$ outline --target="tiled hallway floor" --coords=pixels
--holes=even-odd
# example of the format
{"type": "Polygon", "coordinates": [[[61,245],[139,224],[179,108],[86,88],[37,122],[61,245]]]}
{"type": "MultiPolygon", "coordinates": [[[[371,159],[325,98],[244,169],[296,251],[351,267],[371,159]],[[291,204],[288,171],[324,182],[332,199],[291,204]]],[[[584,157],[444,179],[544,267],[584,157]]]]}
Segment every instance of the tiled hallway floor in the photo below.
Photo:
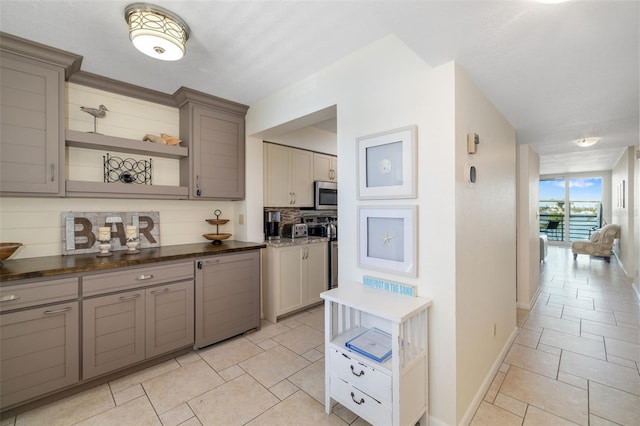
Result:
{"type": "MultiPolygon", "coordinates": [[[[532,312],[519,311],[520,333],[473,420],[473,425],[640,425],[640,307],[615,260],[610,264],[583,256],[574,264],[569,250],[551,247],[542,278],[542,292],[532,312]]],[[[324,413],[324,389],[323,308],[316,307],[275,324],[264,322],[261,330],[197,351],[3,421],[0,425],[166,425],[364,425],[368,424],[340,406],[335,407],[330,417],[324,413]]]]}
{"type": "Polygon", "coordinates": [[[570,249],[550,246],[548,256],[542,270],[540,296],[531,311],[518,311],[519,334],[475,415],[472,425],[588,425],[592,426],[617,425],[640,426],[640,307],[631,287],[614,259],[608,264],[602,259],[580,255],[574,264],[570,249]]]}

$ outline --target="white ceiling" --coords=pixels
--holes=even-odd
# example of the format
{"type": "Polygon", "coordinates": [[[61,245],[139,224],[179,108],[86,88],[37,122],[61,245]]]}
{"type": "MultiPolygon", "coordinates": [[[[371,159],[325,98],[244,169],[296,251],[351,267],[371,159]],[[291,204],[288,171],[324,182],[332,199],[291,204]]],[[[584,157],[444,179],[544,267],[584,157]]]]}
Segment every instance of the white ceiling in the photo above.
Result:
{"type": "Polygon", "coordinates": [[[280,89],[302,79],[346,55],[393,32],[431,66],[457,60],[517,130],[518,144],[532,144],[541,156],[541,174],[609,170],[626,146],[639,144],[639,42],[640,10],[638,1],[571,1],[553,6],[532,1],[194,1],[152,1],[182,17],[192,29],[185,58],[178,62],[162,62],[142,55],[130,44],[123,12],[130,1],[107,0],[21,1],[0,1],[0,30],[84,56],[82,70],[168,93],[185,86],[249,105],[280,89]],[[569,141],[593,136],[602,138],[597,146],[581,150],[569,141]]]}

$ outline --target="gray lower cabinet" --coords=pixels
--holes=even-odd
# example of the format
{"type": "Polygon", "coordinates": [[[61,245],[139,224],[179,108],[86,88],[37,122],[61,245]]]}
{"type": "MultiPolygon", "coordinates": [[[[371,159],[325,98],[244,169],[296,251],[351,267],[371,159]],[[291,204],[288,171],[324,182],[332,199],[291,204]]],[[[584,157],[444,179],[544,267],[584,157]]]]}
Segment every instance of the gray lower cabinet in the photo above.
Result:
{"type": "Polygon", "coordinates": [[[194,341],[194,305],[193,261],[179,263],[161,264],[153,267],[135,268],[83,277],[82,287],[84,296],[82,313],[83,357],[82,379],[90,379],[175,350],[191,346],[194,341]],[[130,289],[121,291],[127,284],[130,289]]]}
{"type": "Polygon", "coordinates": [[[0,404],[2,409],[42,396],[72,385],[79,381],[79,323],[78,282],[77,278],[32,282],[22,282],[17,285],[0,287],[0,384],[0,404]],[[61,302],[66,299],[74,299],[61,302]]]}
{"type": "Polygon", "coordinates": [[[130,365],[145,359],[145,289],[122,293],[83,300],[83,379],[95,377],[130,365]]]}
{"type": "Polygon", "coordinates": [[[194,341],[194,285],[192,280],[184,282],[151,288],[146,290],[146,357],[149,358],[191,345],[194,341]]]}
{"type": "Polygon", "coordinates": [[[196,328],[195,347],[200,348],[220,341],[259,327],[260,323],[260,254],[258,250],[234,254],[223,255],[196,260],[196,291],[195,295],[196,305],[196,328]]]}

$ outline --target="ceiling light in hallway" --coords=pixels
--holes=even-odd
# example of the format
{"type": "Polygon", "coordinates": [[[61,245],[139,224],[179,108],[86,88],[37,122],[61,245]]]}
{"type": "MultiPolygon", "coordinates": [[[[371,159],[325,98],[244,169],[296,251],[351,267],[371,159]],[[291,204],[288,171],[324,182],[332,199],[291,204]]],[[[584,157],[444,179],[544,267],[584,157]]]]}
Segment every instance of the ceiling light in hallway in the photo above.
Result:
{"type": "Polygon", "coordinates": [[[592,138],[584,138],[578,139],[573,141],[573,143],[582,148],[584,148],[592,146],[598,143],[600,139],[595,137],[590,137],[592,138]]]}

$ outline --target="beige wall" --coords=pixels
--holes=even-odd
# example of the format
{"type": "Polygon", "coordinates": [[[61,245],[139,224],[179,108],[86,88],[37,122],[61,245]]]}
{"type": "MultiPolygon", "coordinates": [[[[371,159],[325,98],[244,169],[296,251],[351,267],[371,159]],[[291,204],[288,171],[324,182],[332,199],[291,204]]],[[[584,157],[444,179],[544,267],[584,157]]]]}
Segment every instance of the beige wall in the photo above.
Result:
{"type": "Polygon", "coordinates": [[[640,299],[640,145],[635,148],[634,174],[635,189],[634,202],[634,211],[633,215],[634,221],[634,248],[636,267],[633,276],[633,284],[635,287],[636,293],[640,299]]]}
{"type": "MultiPolygon", "coordinates": [[[[458,424],[465,413],[475,411],[473,396],[480,393],[482,384],[490,379],[491,370],[515,327],[515,152],[514,131],[453,62],[432,70],[395,36],[389,36],[331,65],[324,70],[251,106],[247,116],[247,135],[252,136],[333,105],[337,105],[339,174],[340,280],[360,282],[363,275],[372,275],[417,285],[419,295],[434,300],[429,315],[430,424],[458,424]],[[356,138],[362,136],[414,124],[418,126],[418,195],[417,199],[368,201],[357,200],[356,157],[356,138]],[[418,205],[418,278],[411,278],[359,268],[357,264],[357,207],[366,205],[418,205]],[[469,195],[463,182],[458,148],[465,140],[468,125],[487,138],[484,155],[478,157],[483,183],[469,195]],[[474,228],[467,236],[459,224],[463,219],[457,212],[461,209],[467,212],[480,210],[473,220],[474,228]],[[491,329],[495,321],[498,333],[494,340],[491,329]],[[485,252],[479,257],[486,265],[477,265],[479,250],[485,252]],[[457,112],[463,117],[456,121],[457,112]]],[[[250,171],[249,182],[262,177],[250,171]]]]}
{"type": "Polygon", "coordinates": [[[268,138],[268,141],[298,148],[332,155],[336,155],[337,151],[337,134],[310,126],[275,137],[268,138]]]}
{"type": "Polygon", "coordinates": [[[615,247],[615,252],[623,267],[629,277],[633,277],[637,268],[635,260],[635,245],[639,235],[633,233],[635,229],[634,220],[635,196],[634,177],[635,147],[627,147],[612,170],[611,179],[612,209],[612,222],[621,226],[619,243],[615,247]],[[618,185],[623,181],[625,182],[624,189],[624,194],[625,202],[623,207],[618,204],[618,185]]]}
{"type": "Polygon", "coordinates": [[[458,65],[455,69],[455,193],[456,329],[456,364],[457,424],[472,420],[473,408],[479,404],[490,381],[516,332],[516,139],[515,130],[458,65]],[[480,140],[476,154],[467,154],[467,133],[478,133],[480,140]],[[477,182],[471,186],[467,181],[465,171],[470,164],[477,168],[477,182]]]}
{"type": "Polygon", "coordinates": [[[517,304],[519,308],[531,309],[540,287],[540,267],[539,216],[539,156],[530,145],[519,145],[517,152],[517,272],[517,304]]]}

